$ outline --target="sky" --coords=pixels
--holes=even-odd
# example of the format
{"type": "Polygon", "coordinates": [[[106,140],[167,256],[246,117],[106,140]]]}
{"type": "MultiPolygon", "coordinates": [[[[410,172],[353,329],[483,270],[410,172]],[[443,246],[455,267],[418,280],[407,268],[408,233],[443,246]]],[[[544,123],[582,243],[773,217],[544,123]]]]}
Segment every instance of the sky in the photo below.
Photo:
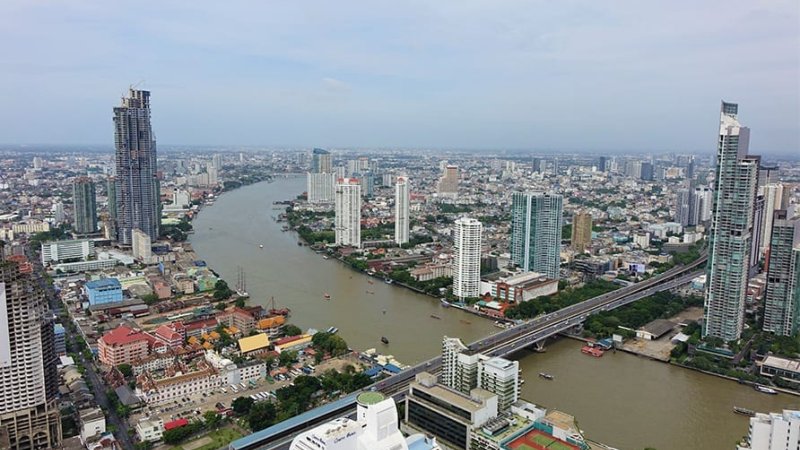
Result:
{"type": "Polygon", "coordinates": [[[751,153],[800,154],[800,3],[796,0],[555,1],[473,0],[345,1],[86,1],[2,0],[0,12],[0,142],[10,144],[113,144],[112,109],[131,84],[151,91],[152,123],[160,144],[504,149],[714,152],[721,99],[739,103],[739,120],[751,128],[751,153]]]}

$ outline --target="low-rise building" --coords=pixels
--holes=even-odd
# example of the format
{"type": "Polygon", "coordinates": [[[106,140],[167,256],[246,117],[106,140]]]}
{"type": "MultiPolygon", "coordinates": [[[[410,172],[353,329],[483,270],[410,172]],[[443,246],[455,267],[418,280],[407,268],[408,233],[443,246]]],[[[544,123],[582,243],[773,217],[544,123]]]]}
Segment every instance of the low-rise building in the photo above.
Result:
{"type": "Polygon", "coordinates": [[[250,311],[246,309],[238,307],[235,307],[228,310],[223,311],[217,315],[218,322],[229,327],[234,326],[246,334],[247,334],[256,327],[256,319],[250,311]]]}
{"type": "Polygon", "coordinates": [[[737,450],[795,450],[800,442],[800,411],[794,410],[785,410],[781,413],[774,413],[766,414],[758,413],[750,419],[749,433],[746,441],[737,447],[737,450]]]}
{"type": "Polygon", "coordinates": [[[68,260],[76,260],[74,259],[85,260],[95,254],[95,250],[94,241],[85,239],[79,240],[65,240],[48,242],[41,244],[41,259],[44,264],[51,262],[58,262],[68,260]]]}
{"type": "Polygon", "coordinates": [[[263,353],[269,350],[270,341],[266,333],[257,333],[257,334],[239,339],[238,342],[241,354],[247,355],[263,353]]]}
{"type": "Polygon", "coordinates": [[[135,429],[140,441],[147,442],[156,442],[161,440],[163,435],[164,427],[163,421],[159,418],[145,418],[137,422],[135,429]]]}
{"type": "Polygon", "coordinates": [[[306,335],[295,336],[283,338],[278,340],[274,342],[274,348],[276,352],[281,353],[284,351],[299,350],[306,347],[311,343],[312,337],[306,334],[306,335]]]}
{"type": "Polygon", "coordinates": [[[84,285],[84,290],[88,298],[90,306],[94,306],[122,302],[123,300],[122,286],[118,279],[114,278],[106,278],[98,280],[90,281],[84,285]]]}
{"type": "Polygon", "coordinates": [[[150,347],[154,341],[153,337],[146,333],[123,325],[104,334],[98,341],[98,358],[102,363],[113,366],[125,363],[129,364],[138,359],[142,359],[148,356],[150,347]]]}
{"type": "Polygon", "coordinates": [[[520,303],[524,301],[528,301],[540,296],[552,295],[558,292],[558,280],[547,279],[546,275],[534,272],[525,272],[501,278],[481,280],[481,293],[490,295],[495,298],[505,302],[516,303],[520,303]]]}
{"type": "Polygon", "coordinates": [[[790,359],[773,356],[767,356],[760,364],[761,366],[760,371],[761,375],[768,377],[776,376],[793,383],[800,383],[800,360],[790,359]]]}
{"type": "Polygon", "coordinates": [[[80,433],[81,442],[85,445],[88,442],[93,440],[106,432],[106,423],[104,414],[100,408],[94,407],[96,408],[90,408],[79,411],[80,433]]]}
{"type": "Polygon", "coordinates": [[[415,268],[410,271],[410,275],[417,281],[422,282],[431,280],[442,277],[453,277],[452,264],[431,263],[433,264],[427,264],[423,266],[415,268]]]}
{"type": "Polygon", "coordinates": [[[147,371],[137,377],[136,395],[149,405],[156,405],[166,403],[190,395],[194,396],[214,389],[222,385],[222,380],[217,371],[206,364],[206,368],[187,373],[183,373],[170,377],[154,379],[147,371]]]}

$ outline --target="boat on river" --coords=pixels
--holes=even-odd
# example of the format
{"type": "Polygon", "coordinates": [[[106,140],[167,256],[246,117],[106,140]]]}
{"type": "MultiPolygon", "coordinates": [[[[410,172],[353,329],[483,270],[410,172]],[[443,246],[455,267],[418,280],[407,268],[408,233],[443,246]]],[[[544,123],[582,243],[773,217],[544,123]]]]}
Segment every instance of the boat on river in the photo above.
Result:
{"type": "Polygon", "coordinates": [[[755,411],[745,408],[737,406],[734,406],[733,409],[735,413],[751,417],[755,416],[755,411]]]}
{"type": "Polygon", "coordinates": [[[450,303],[444,298],[441,298],[440,301],[441,306],[446,307],[450,307],[450,303]]]}
{"type": "Polygon", "coordinates": [[[581,348],[581,352],[588,355],[596,357],[602,357],[604,353],[604,351],[600,348],[588,345],[586,345],[581,348]]]}
{"type": "Polygon", "coordinates": [[[259,248],[262,249],[264,248],[263,244],[259,244],[259,248]]]}
{"type": "Polygon", "coordinates": [[[550,374],[542,372],[541,371],[538,375],[542,378],[548,380],[553,380],[554,378],[554,376],[550,374]]]}
{"type": "Polygon", "coordinates": [[[330,294],[326,292],[323,296],[325,300],[330,300],[331,298],[330,294]]]}
{"type": "Polygon", "coordinates": [[[434,314],[431,314],[430,317],[435,319],[440,320],[441,318],[441,317],[434,314]]]}
{"type": "Polygon", "coordinates": [[[754,389],[759,392],[771,395],[777,395],[778,393],[777,391],[771,388],[765,387],[767,386],[758,385],[754,385],[754,389]]]}
{"type": "Polygon", "coordinates": [[[387,344],[387,345],[389,344],[389,340],[384,336],[382,338],[381,336],[381,341],[383,344],[387,344]]]}
{"type": "Polygon", "coordinates": [[[271,297],[270,304],[271,308],[267,311],[269,316],[279,316],[277,315],[288,317],[290,314],[290,309],[285,307],[283,308],[277,308],[274,298],[275,297],[271,297]]]}

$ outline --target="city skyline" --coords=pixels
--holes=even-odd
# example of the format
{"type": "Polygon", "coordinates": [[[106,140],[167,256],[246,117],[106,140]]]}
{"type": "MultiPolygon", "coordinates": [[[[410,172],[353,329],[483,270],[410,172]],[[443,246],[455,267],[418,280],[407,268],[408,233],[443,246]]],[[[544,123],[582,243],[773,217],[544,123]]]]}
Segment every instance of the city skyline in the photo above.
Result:
{"type": "Polygon", "coordinates": [[[98,144],[108,142],[105,104],[130,84],[156,92],[158,113],[153,117],[161,143],[193,145],[212,144],[465,148],[519,148],[606,151],[713,151],[713,135],[708,135],[714,104],[719,97],[750,105],[745,121],[762,132],[751,145],[758,154],[792,154],[800,144],[800,120],[796,18],[799,12],[795,2],[742,3],[720,8],[712,3],[673,8],[666,5],[514,5],[387,5],[367,10],[349,4],[302,6],[270,7],[269,15],[213,4],[195,4],[193,12],[177,17],[168,10],[132,23],[128,8],[97,4],[41,6],[6,1],[1,11],[8,20],[3,30],[4,78],[0,91],[9,106],[0,124],[2,139],[10,143],[98,144]],[[726,61],[745,53],[749,63],[732,75],[726,61]],[[204,108],[186,109],[198,92],[205,92],[204,108]],[[46,25],[52,32],[45,35],[30,32],[46,25]],[[572,133],[579,127],[592,133],[572,133]]]}

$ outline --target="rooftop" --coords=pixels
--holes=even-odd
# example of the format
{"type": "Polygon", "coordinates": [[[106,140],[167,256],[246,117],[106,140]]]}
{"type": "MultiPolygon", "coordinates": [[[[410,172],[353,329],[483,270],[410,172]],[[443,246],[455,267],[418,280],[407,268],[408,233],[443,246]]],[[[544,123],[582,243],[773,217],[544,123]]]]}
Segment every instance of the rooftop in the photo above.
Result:
{"type": "Polygon", "coordinates": [[[773,356],[768,356],[764,359],[762,364],[770,367],[792,372],[800,372],[800,361],[773,356]]]}
{"type": "Polygon", "coordinates": [[[357,397],[357,402],[362,405],[373,405],[378,403],[382,401],[386,398],[382,393],[378,392],[373,392],[369,391],[361,393],[357,397]]]}
{"type": "Polygon", "coordinates": [[[269,347],[269,339],[266,333],[259,333],[252,336],[242,338],[238,341],[241,352],[245,353],[269,347]]]}
{"type": "Polygon", "coordinates": [[[112,288],[121,289],[121,284],[119,280],[115,278],[102,278],[104,279],[95,280],[87,282],[84,286],[88,289],[108,289],[112,288]]]}

